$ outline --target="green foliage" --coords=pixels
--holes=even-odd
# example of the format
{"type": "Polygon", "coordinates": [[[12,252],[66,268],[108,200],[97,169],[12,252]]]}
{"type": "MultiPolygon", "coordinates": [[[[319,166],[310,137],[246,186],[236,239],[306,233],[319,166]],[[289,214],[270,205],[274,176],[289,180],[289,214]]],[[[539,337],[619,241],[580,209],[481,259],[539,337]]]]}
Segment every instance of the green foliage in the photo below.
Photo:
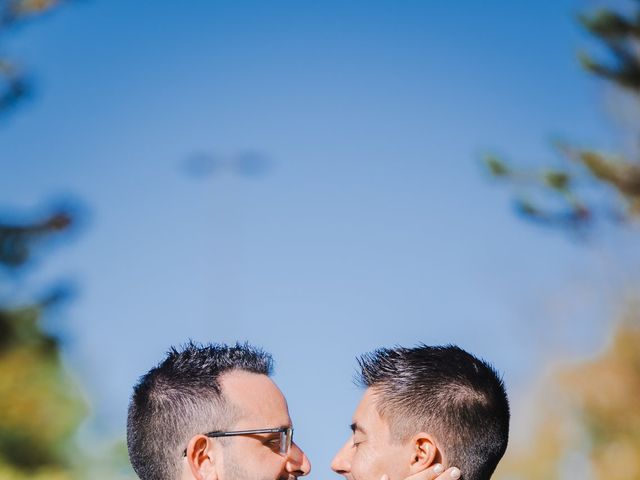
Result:
{"type": "MultiPolygon", "coordinates": [[[[30,91],[30,83],[26,75],[15,61],[4,57],[0,55],[0,115],[11,110],[22,100],[27,97],[30,91]]],[[[63,2],[59,0],[0,0],[0,40],[9,28],[38,16],[53,9],[63,2]]]]}
{"type": "Polygon", "coordinates": [[[493,155],[488,155],[485,159],[486,164],[491,174],[498,177],[507,176],[511,173],[504,161],[493,155]]]}
{"type": "MultiPolygon", "coordinates": [[[[21,470],[29,471],[44,467],[62,467],[68,464],[66,457],[71,438],[85,414],[86,407],[77,387],[61,363],[55,342],[36,329],[28,341],[18,342],[12,347],[3,349],[0,353],[0,410],[4,413],[0,419],[0,452],[5,462],[21,470]]],[[[33,315],[34,312],[16,312],[14,320],[19,321],[26,315],[33,315]]]]}
{"type": "MultiPolygon", "coordinates": [[[[59,340],[42,329],[41,321],[48,308],[63,298],[57,285],[42,299],[34,299],[25,304],[15,305],[12,297],[0,297],[0,413],[0,477],[4,480],[70,480],[72,476],[71,463],[75,451],[73,437],[87,410],[86,403],[78,387],[61,360],[59,340]]],[[[76,219],[62,208],[41,219],[18,221],[14,219],[0,221],[0,287],[10,287],[0,291],[15,292],[18,283],[14,283],[33,262],[34,253],[40,252],[46,241],[69,229],[76,219]]],[[[0,57],[0,114],[6,114],[28,94],[29,86],[26,76],[14,61],[0,57]]],[[[53,0],[0,0],[0,41],[10,28],[53,8],[60,2],[53,0]]]]}
{"type": "Polygon", "coordinates": [[[554,170],[547,170],[542,173],[543,179],[545,184],[552,189],[560,191],[567,191],[570,181],[570,176],[565,172],[554,170]]]}
{"type": "Polygon", "coordinates": [[[640,88],[640,61],[638,57],[636,41],[640,40],[640,15],[636,15],[635,18],[627,18],[611,10],[600,10],[591,15],[580,15],[579,19],[584,28],[608,48],[614,63],[608,65],[592,59],[590,55],[583,53],[579,56],[581,63],[587,70],[608,80],[613,82],[619,86],[638,92],[640,88]]]}
{"type": "MultiPolygon", "coordinates": [[[[596,217],[608,216],[617,220],[634,221],[640,214],[640,159],[628,159],[621,155],[615,155],[577,147],[564,143],[556,143],[557,150],[566,163],[566,168],[542,168],[537,172],[528,172],[508,164],[501,158],[492,155],[485,157],[485,163],[491,175],[516,187],[516,204],[518,212],[527,219],[573,230],[583,230],[594,226],[596,217]],[[608,203],[603,205],[602,195],[589,195],[587,185],[592,190],[606,190],[610,193],[608,203]]],[[[635,15],[628,17],[609,9],[603,9],[588,15],[580,15],[579,20],[585,29],[608,50],[610,61],[598,61],[585,52],[579,54],[579,59],[586,70],[605,80],[614,87],[631,92],[636,102],[640,99],[640,6],[635,15]]]]}
{"type": "Polygon", "coordinates": [[[484,160],[487,168],[491,175],[501,181],[511,184],[517,192],[514,204],[517,212],[526,219],[549,225],[567,227],[576,229],[589,224],[592,218],[592,211],[575,187],[576,179],[576,173],[555,168],[542,167],[536,170],[528,170],[515,168],[509,165],[503,160],[493,155],[487,155],[484,160]],[[539,199],[541,191],[544,195],[543,202],[539,199]]]}
{"type": "MultiPolygon", "coordinates": [[[[64,478],[70,464],[70,453],[73,449],[72,438],[86,412],[86,405],[78,388],[61,361],[59,340],[42,330],[41,321],[48,308],[62,298],[53,287],[53,291],[42,300],[34,300],[30,305],[12,306],[9,298],[0,303],[0,412],[0,469],[3,478],[24,478],[44,472],[54,477],[64,478]]],[[[5,282],[12,282],[14,272],[28,265],[33,257],[33,250],[41,245],[45,238],[68,228],[72,222],[71,217],[55,214],[47,221],[16,225],[0,224],[0,265],[6,275],[0,277],[5,282]]]]}
{"type": "Polygon", "coordinates": [[[616,12],[605,9],[601,9],[590,15],[580,14],[578,18],[583,27],[597,37],[610,41],[617,41],[632,36],[640,39],[640,30],[636,19],[628,19],[616,12]]]}
{"type": "MultiPolygon", "coordinates": [[[[633,301],[626,316],[615,323],[613,339],[604,352],[589,361],[557,369],[552,378],[543,380],[540,390],[535,396],[535,407],[538,417],[526,448],[511,448],[496,474],[495,478],[530,480],[545,478],[563,478],[561,471],[575,453],[582,468],[587,470],[591,478],[605,478],[615,480],[640,479],[640,347],[640,311],[633,301]]],[[[511,186],[516,193],[518,210],[524,218],[567,229],[573,232],[596,227],[595,218],[602,215],[602,195],[589,195],[585,184],[593,191],[610,193],[620,212],[618,217],[630,222],[640,218],[640,158],[632,158],[559,143],[556,147],[567,168],[540,168],[533,172],[514,167],[496,156],[485,157],[487,169],[496,179],[511,186]]],[[[578,56],[586,70],[604,80],[612,87],[630,93],[633,101],[640,101],[640,3],[634,16],[626,16],[608,8],[579,18],[580,23],[609,53],[609,61],[599,61],[584,52],[578,56]]],[[[574,476],[581,477],[583,470],[574,476]]]]}
{"type": "Polygon", "coordinates": [[[593,474],[593,478],[604,478],[614,480],[640,479],[640,410],[638,406],[640,390],[640,314],[636,305],[632,305],[618,324],[608,348],[589,362],[571,366],[566,365],[556,370],[552,378],[545,380],[536,394],[537,420],[528,448],[513,449],[499,466],[495,478],[502,479],[536,480],[542,478],[556,478],[568,453],[582,450],[588,468],[593,474]]]}

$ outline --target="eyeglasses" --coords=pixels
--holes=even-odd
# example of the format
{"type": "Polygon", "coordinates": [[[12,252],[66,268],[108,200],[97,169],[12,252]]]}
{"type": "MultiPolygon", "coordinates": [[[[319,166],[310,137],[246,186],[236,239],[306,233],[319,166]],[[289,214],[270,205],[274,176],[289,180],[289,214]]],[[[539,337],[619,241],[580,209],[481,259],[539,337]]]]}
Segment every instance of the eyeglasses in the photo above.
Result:
{"type": "MultiPolygon", "coordinates": [[[[278,444],[279,455],[288,456],[290,451],[293,440],[293,427],[279,427],[281,428],[257,429],[253,430],[231,431],[225,432],[221,431],[217,431],[206,433],[204,435],[211,438],[261,434],[274,433],[279,433],[278,444]]],[[[186,451],[182,455],[186,455],[186,451]]]]}

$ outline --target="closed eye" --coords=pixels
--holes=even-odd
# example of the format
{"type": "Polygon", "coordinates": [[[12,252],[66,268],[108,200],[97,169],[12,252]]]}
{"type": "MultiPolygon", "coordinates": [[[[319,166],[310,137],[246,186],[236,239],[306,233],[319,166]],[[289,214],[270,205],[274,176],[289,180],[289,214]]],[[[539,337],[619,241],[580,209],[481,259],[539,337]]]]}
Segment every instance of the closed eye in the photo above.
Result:
{"type": "Polygon", "coordinates": [[[356,448],[361,444],[365,441],[362,439],[356,439],[354,435],[352,442],[352,446],[356,448]]]}
{"type": "Polygon", "coordinates": [[[279,437],[275,437],[273,438],[269,438],[264,441],[263,440],[263,444],[274,450],[279,450],[280,448],[280,441],[279,437]]]}

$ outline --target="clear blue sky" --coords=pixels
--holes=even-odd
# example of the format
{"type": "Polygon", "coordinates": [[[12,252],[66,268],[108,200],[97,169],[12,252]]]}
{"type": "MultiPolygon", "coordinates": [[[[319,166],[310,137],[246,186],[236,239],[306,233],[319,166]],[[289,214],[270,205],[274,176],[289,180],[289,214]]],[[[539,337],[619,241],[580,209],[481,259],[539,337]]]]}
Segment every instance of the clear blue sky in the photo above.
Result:
{"type": "Polygon", "coordinates": [[[82,291],[64,313],[65,354],[95,405],[93,427],[114,436],[123,433],[128,396],[137,377],[159,361],[167,347],[187,340],[220,341],[250,340],[275,354],[278,380],[289,401],[299,442],[311,457],[316,478],[331,478],[328,461],[347,435],[350,416],[360,394],[351,384],[356,355],[385,344],[456,343],[493,362],[503,373],[514,399],[555,355],[582,355],[602,345],[602,320],[619,279],[590,248],[578,247],[561,235],[520,222],[509,208],[509,192],[489,183],[478,164],[479,153],[494,148],[526,163],[555,159],[547,140],[553,134],[606,147],[612,142],[613,130],[601,107],[599,85],[580,71],[574,53],[589,43],[576,25],[574,14],[591,1],[470,1],[216,1],[162,2],[90,0],[69,5],[11,34],[3,48],[34,72],[38,93],[0,127],[1,206],[28,210],[62,194],[83,200],[92,214],[84,234],[43,262],[36,284],[62,276],[76,279],[82,291]],[[227,158],[252,149],[271,159],[271,169],[256,178],[222,169],[202,179],[185,173],[185,160],[196,151],[227,158]]]}

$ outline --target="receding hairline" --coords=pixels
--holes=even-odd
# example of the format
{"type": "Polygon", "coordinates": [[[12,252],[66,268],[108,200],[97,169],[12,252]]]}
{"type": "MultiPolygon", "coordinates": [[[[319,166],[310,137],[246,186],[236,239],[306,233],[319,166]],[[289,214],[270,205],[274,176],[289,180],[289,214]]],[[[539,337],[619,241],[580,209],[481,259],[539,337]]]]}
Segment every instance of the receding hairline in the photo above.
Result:
{"type": "Polygon", "coordinates": [[[235,370],[269,377],[273,370],[273,359],[269,353],[246,342],[229,345],[218,343],[202,344],[191,341],[178,347],[171,347],[163,360],[140,378],[134,387],[127,416],[127,445],[132,466],[141,479],[174,478],[179,468],[179,455],[174,458],[173,451],[181,450],[191,436],[211,431],[225,430],[235,422],[239,412],[235,406],[222,391],[220,379],[235,370]]]}
{"type": "MultiPolygon", "coordinates": [[[[249,414],[246,409],[247,405],[242,402],[256,397],[253,395],[247,395],[247,393],[242,391],[242,386],[237,384],[236,381],[240,381],[244,378],[251,379],[258,379],[274,389],[282,400],[288,416],[288,404],[286,398],[281,390],[270,375],[248,371],[241,368],[234,368],[224,372],[218,377],[218,381],[220,388],[220,396],[224,402],[234,413],[234,419],[236,421],[249,414]]],[[[291,426],[282,424],[282,426],[291,426]]]]}

